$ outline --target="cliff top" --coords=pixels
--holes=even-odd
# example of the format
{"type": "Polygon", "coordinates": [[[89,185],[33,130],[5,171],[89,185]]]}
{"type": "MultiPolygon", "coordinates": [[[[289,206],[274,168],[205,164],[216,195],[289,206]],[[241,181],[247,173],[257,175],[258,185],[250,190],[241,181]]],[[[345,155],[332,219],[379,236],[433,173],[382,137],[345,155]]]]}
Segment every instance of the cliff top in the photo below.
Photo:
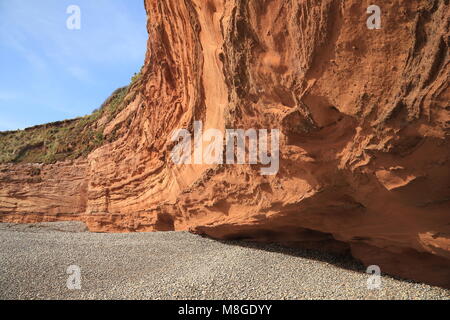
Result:
{"type": "Polygon", "coordinates": [[[105,101],[99,108],[95,110],[89,115],[72,119],[65,120],[34,126],[21,130],[0,132],[0,163],[54,163],[58,161],[71,160],[86,156],[91,152],[105,143],[115,141],[118,137],[117,130],[105,136],[103,132],[106,125],[128,104],[125,102],[130,100],[125,98],[131,93],[131,86],[138,79],[139,75],[135,75],[132,80],[130,85],[116,89],[105,101]]]}

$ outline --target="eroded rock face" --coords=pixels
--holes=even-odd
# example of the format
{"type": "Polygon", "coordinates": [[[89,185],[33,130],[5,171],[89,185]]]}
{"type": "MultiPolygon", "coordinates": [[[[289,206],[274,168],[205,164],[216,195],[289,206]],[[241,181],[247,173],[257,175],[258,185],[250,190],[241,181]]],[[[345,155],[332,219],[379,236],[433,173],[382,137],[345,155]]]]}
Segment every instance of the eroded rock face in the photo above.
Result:
{"type": "Polygon", "coordinates": [[[93,151],[86,160],[44,166],[42,180],[31,182],[24,175],[29,166],[0,166],[0,208],[2,221],[53,221],[72,217],[86,222],[92,231],[120,231],[188,230],[220,239],[242,239],[277,242],[351,253],[367,265],[376,264],[385,272],[450,288],[450,228],[449,59],[448,55],[449,3],[445,0],[379,2],[382,12],[382,30],[368,30],[366,23],[368,2],[357,0],[290,1],[146,0],[149,38],[147,56],[134,101],[105,128],[111,131],[118,123],[126,123],[127,131],[116,141],[93,151]],[[170,159],[172,131],[179,128],[192,129],[193,120],[202,120],[205,128],[280,129],[280,170],[276,176],[261,176],[258,165],[175,165],[170,159]]]}

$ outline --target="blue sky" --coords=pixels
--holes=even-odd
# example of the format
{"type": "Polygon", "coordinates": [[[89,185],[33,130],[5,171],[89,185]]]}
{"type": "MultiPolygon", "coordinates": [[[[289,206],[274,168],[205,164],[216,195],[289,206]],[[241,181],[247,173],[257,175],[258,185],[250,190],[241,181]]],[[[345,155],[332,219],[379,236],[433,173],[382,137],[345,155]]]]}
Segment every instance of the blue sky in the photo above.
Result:
{"type": "Polygon", "coordinates": [[[133,74],[139,71],[144,61],[147,37],[146,26],[146,18],[143,0],[0,0],[0,131],[20,129],[38,124],[72,118],[89,114],[95,109],[117,88],[128,84],[133,74]],[[65,24],[70,15],[65,12],[69,5],[77,5],[81,10],[81,30],[69,30],[65,24]]]}

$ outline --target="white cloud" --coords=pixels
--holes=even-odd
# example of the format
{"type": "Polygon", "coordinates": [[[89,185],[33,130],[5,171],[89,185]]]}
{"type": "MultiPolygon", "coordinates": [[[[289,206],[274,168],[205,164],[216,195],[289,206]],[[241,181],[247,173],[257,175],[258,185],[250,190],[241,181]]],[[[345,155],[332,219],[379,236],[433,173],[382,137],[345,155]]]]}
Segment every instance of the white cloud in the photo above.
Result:
{"type": "Polygon", "coordinates": [[[92,79],[90,75],[89,71],[81,67],[77,66],[71,66],[67,68],[67,70],[70,75],[79,80],[84,82],[88,82],[92,83],[92,79]]]}
{"type": "Polygon", "coordinates": [[[16,124],[5,119],[15,119],[16,113],[18,121],[31,125],[36,122],[53,121],[59,117],[64,118],[85,114],[97,107],[115,87],[125,84],[144,62],[147,39],[145,24],[145,13],[142,0],[65,0],[43,0],[39,1],[23,0],[0,0],[0,62],[2,66],[0,73],[0,129],[17,129],[16,124]],[[69,4],[77,4],[81,9],[81,30],[68,30],[65,22],[69,16],[66,11],[69,4]]]}
{"type": "Polygon", "coordinates": [[[0,34],[2,40],[2,44],[9,47],[13,49],[21,55],[28,63],[31,67],[37,70],[43,71],[48,67],[44,59],[32,51],[26,49],[19,39],[26,38],[21,32],[11,32],[13,31],[8,32],[3,27],[0,34]]]}
{"type": "Polygon", "coordinates": [[[66,26],[67,13],[64,6],[54,1],[41,1],[35,5],[30,5],[28,1],[17,0],[4,2],[0,19],[0,41],[15,49],[35,68],[45,69],[46,65],[56,62],[67,69],[75,62],[108,64],[139,59],[143,59],[143,53],[146,43],[146,32],[142,28],[142,22],[137,22],[125,6],[118,1],[106,0],[87,1],[83,0],[78,1],[82,14],[82,30],[69,30],[66,26]],[[39,46],[39,51],[29,50],[32,45],[39,46]]]}

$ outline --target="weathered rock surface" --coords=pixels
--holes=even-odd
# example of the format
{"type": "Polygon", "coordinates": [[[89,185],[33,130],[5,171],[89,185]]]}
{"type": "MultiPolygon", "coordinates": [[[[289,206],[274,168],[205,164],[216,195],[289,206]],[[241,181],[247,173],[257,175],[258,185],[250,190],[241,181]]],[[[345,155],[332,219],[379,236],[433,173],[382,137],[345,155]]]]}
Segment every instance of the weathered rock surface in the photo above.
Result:
{"type": "Polygon", "coordinates": [[[149,33],[148,50],[135,98],[105,129],[106,134],[119,124],[126,129],[118,140],[93,151],[86,160],[39,166],[41,172],[35,176],[30,169],[39,165],[0,165],[0,221],[15,222],[55,221],[72,219],[85,221],[91,231],[120,231],[187,230],[221,239],[246,239],[322,248],[339,252],[347,251],[367,265],[376,264],[385,272],[450,288],[450,231],[449,54],[449,4],[448,0],[378,1],[382,11],[382,30],[368,30],[366,23],[368,2],[357,0],[290,1],[146,0],[149,33]],[[205,128],[264,128],[281,130],[279,174],[261,177],[258,165],[175,165],[170,159],[172,131],[179,128],[192,128],[193,120],[202,120],[205,128]]]}

